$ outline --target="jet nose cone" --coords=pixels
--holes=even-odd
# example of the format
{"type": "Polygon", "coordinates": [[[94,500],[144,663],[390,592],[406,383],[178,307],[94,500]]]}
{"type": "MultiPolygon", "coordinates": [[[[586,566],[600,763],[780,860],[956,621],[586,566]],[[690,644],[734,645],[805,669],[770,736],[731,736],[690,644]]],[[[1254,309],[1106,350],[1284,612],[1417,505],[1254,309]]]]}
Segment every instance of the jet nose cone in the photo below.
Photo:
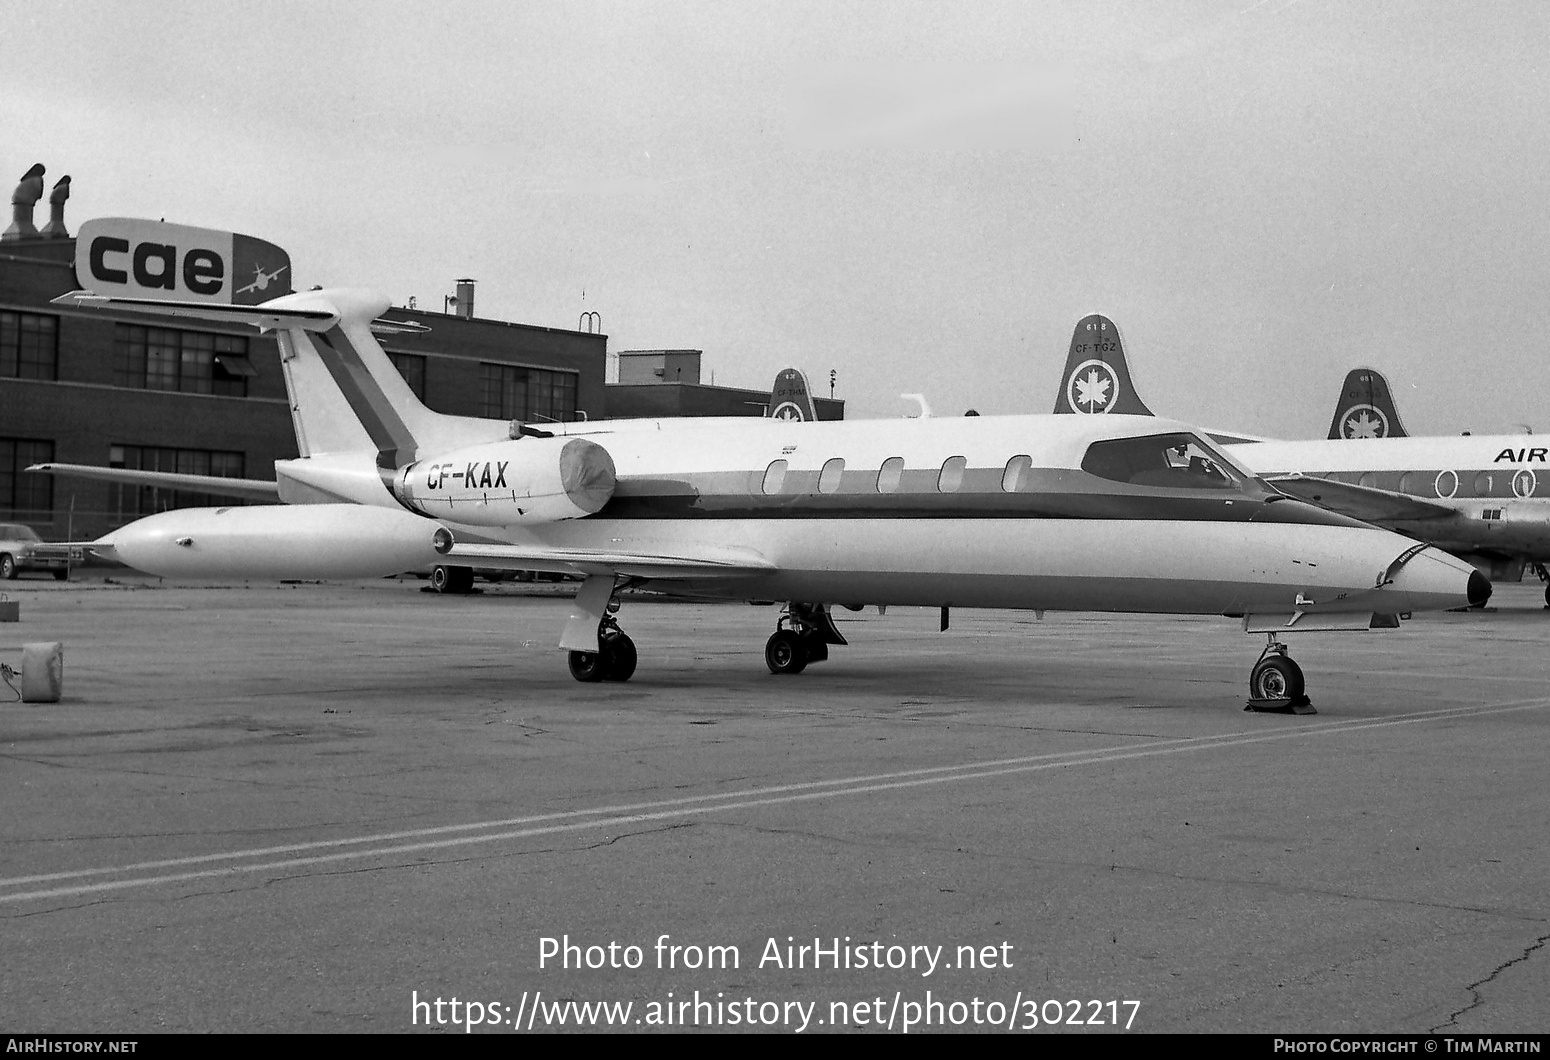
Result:
{"type": "Polygon", "coordinates": [[[1493,589],[1492,583],[1477,570],[1471,574],[1467,584],[1467,596],[1470,606],[1475,607],[1483,606],[1491,596],[1493,589]]]}

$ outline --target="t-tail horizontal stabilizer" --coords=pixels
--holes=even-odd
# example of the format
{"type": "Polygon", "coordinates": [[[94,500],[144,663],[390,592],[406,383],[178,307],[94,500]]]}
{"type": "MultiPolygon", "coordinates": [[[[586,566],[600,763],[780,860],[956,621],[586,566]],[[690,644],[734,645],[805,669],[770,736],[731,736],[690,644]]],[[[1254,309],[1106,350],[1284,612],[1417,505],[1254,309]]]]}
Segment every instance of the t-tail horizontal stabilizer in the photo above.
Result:
{"type": "Polygon", "coordinates": [[[1059,394],[1054,409],[1054,413],[1154,415],[1139,397],[1132,383],[1119,332],[1115,324],[1102,314],[1092,314],[1079,321],[1073,334],[1059,394]]]}

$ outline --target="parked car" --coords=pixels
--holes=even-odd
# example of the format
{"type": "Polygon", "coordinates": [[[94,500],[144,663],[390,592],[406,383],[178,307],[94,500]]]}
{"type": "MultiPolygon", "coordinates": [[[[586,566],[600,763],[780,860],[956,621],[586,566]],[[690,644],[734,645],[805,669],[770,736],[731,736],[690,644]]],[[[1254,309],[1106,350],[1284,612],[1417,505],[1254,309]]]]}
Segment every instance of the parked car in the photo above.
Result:
{"type": "Polygon", "coordinates": [[[20,572],[32,570],[50,571],[57,580],[65,580],[68,576],[71,559],[80,559],[69,546],[62,544],[48,544],[31,528],[23,524],[0,523],[0,579],[10,580],[16,578],[20,572]]]}

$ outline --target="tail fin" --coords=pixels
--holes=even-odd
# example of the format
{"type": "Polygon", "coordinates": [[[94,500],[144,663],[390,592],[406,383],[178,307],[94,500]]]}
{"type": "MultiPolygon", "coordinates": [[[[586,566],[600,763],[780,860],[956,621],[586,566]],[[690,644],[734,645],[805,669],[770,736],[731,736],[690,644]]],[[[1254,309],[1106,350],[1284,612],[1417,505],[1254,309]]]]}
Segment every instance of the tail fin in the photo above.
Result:
{"type": "Polygon", "coordinates": [[[785,368],[776,375],[766,416],[793,421],[816,421],[818,417],[805,374],[797,368],[785,368]]]}
{"type": "Polygon", "coordinates": [[[1054,413],[1102,414],[1109,413],[1152,416],[1152,412],[1138,396],[1133,386],[1117,326],[1102,314],[1092,314],[1079,320],[1074,331],[1054,413]]]}
{"type": "Polygon", "coordinates": [[[1329,439],[1404,437],[1408,436],[1402,424],[1386,379],[1379,371],[1359,367],[1348,374],[1342,386],[1328,435],[1329,439]]]}

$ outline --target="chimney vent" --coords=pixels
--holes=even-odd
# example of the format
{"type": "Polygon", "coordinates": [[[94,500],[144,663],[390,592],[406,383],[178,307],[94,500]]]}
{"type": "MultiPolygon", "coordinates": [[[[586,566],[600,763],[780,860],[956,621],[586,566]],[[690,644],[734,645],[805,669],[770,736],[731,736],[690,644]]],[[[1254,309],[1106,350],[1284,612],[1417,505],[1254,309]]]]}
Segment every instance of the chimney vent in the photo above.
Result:
{"type": "Polygon", "coordinates": [[[56,183],[49,197],[50,207],[50,221],[41,232],[42,238],[55,239],[66,239],[70,237],[65,225],[64,216],[65,203],[70,194],[71,176],[65,175],[56,183]]]}
{"type": "Polygon", "coordinates": [[[470,278],[458,278],[456,282],[456,314],[471,320],[474,316],[474,289],[476,281],[470,278]]]}
{"type": "Polygon", "coordinates": [[[34,204],[42,197],[44,167],[40,162],[30,168],[17,186],[12,196],[13,222],[0,236],[0,243],[38,237],[38,233],[33,221],[34,204]]]}

